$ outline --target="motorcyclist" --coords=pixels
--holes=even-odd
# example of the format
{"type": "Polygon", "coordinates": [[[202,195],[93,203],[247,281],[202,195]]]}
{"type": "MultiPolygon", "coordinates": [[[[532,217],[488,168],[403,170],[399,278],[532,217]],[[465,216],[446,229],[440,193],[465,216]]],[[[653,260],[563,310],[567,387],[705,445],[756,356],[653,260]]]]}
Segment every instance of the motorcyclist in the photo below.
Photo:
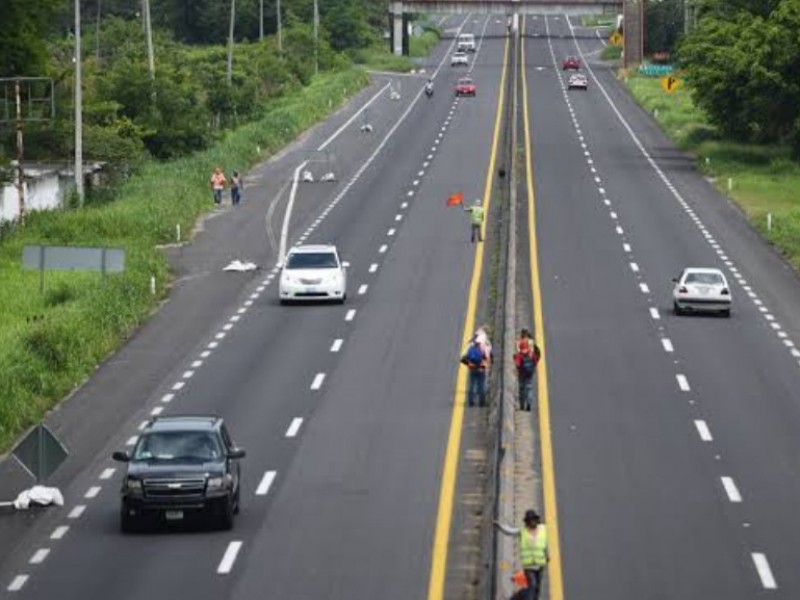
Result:
{"type": "Polygon", "coordinates": [[[433,83],[432,79],[429,78],[425,86],[425,91],[426,93],[429,97],[433,95],[433,83]]]}

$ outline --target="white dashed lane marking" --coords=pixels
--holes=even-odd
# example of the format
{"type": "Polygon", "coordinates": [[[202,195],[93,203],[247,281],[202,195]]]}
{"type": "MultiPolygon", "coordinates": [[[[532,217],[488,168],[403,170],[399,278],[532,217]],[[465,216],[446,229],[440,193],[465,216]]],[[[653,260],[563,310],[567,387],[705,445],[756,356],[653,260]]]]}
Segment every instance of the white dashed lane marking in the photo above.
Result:
{"type": "Polygon", "coordinates": [[[336,339],[333,343],[330,349],[331,352],[339,352],[341,348],[343,343],[343,339],[336,339]]]}
{"type": "Polygon", "coordinates": [[[63,526],[63,525],[55,528],[51,534],[49,539],[58,540],[63,538],[69,530],[69,526],[63,526]]]}
{"type": "Polygon", "coordinates": [[[379,253],[383,254],[384,253],[388,250],[388,246],[384,244],[379,249],[379,253]]]}
{"type": "Polygon", "coordinates": [[[720,479],[730,502],[735,503],[740,503],[742,499],[741,495],[734,481],[731,477],[724,476],[720,479]]]}
{"type": "Polygon", "coordinates": [[[648,285],[645,283],[640,283],[639,286],[642,293],[648,294],[650,291],[648,285]]]}
{"type": "Polygon", "coordinates": [[[99,486],[91,486],[87,491],[84,496],[84,498],[89,499],[95,498],[99,493],[101,491],[101,487],[99,486]]]}
{"type": "Polygon", "coordinates": [[[325,373],[317,373],[310,387],[311,390],[318,390],[320,389],[325,378],[325,373]]]}
{"type": "Polygon", "coordinates": [[[762,584],[765,589],[777,589],[777,584],[765,554],[761,553],[752,553],[752,559],[762,584]]]}
{"type": "Polygon", "coordinates": [[[217,569],[217,574],[229,574],[231,571],[236,560],[238,554],[242,546],[243,542],[239,541],[231,541],[229,544],[217,569]]]}
{"type": "Polygon", "coordinates": [[[40,564],[46,559],[50,552],[49,548],[40,548],[33,554],[29,561],[30,564],[40,564]]]}
{"type": "Polygon", "coordinates": [[[116,468],[105,468],[99,477],[102,480],[106,480],[111,478],[115,472],[116,468]]]}
{"type": "Polygon", "coordinates": [[[158,416],[163,412],[164,408],[163,406],[157,406],[152,409],[150,414],[153,416],[158,416]]]}
{"type": "Polygon", "coordinates": [[[183,382],[176,382],[172,387],[171,389],[174,391],[180,391],[185,385],[185,383],[183,382]]]}
{"type": "Polygon", "coordinates": [[[709,442],[714,441],[707,423],[703,420],[694,420],[695,426],[702,441],[709,442]]]}
{"type": "Polygon", "coordinates": [[[292,421],[285,434],[285,437],[292,438],[296,437],[301,427],[303,422],[303,418],[296,417],[292,421]]]}
{"type": "Polygon", "coordinates": [[[276,475],[276,471],[267,471],[262,478],[256,490],[256,495],[261,496],[266,495],[269,491],[275,479],[276,475]]]}
{"type": "Polygon", "coordinates": [[[630,267],[633,272],[639,272],[640,269],[639,268],[638,264],[634,262],[630,262],[630,267]]]}
{"type": "Polygon", "coordinates": [[[358,292],[359,295],[363,295],[367,292],[368,286],[367,284],[364,284],[359,287],[358,292]]]}
{"type": "Polygon", "coordinates": [[[349,310],[348,310],[345,316],[345,321],[352,321],[354,318],[356,314],[356,310],[355,309],[351,309],[349,310]]]}
{"type": "Polygon", "coordinates": [[[10,585],[8,586],[7,591],[14,592],[19,591],[24,586],[28,579],[29,575],[17,575],[12,581],[10,585]]]}
{"type": "Polygon", "coordinates": [[[169,403],[170,402],[174,399],[175,395],[171,393],[168,393],[161,398],[161,402],[165,403],[169,403]]]}
{"type": "Polygon", "coordinates": [[[86,505],[77,505],[72,509],[68,515],[68,519],[77,519],[81,517],[86,508],[86,505]]]}
{"type": "Polygon", "coordinates": [[[662,344],[663,347],[666,352],[670,353],[674,352],[674,348],[670,339],[666,338],[662,338],[661,340],[662,344]]]}
{"type": "Polygon", "coordinates": [[[651,317],[655,320],[656,320],[660,319],[660,315],[658,309],[650,306],[649,310],[651,317]]]}
{"type": "Polygon", "coordinates": [[[126,442],[126,446],[131,446],[135,445],[138,439],[138,436],[131,436],[126,442]]]}
{"type": "Polygon", "coordinates": [[[677,374],[676,377],[679,387],[682,391],[686,392],[690,391],[689,383],[685,375],[681,374],[677,374]]]}
{"type": "Polygon", "coordinates": [[[374,263],[370,265],[369,269],[369,273],[374,273],[376,272],[378,268],[378,264],[376,263],[374,263]]]}

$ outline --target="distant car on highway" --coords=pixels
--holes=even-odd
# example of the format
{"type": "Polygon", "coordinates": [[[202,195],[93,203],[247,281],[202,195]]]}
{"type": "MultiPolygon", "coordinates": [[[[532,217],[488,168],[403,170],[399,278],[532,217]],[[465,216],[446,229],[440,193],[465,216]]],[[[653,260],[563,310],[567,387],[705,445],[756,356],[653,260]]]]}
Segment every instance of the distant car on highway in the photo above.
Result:
{"type": "Polygon", "coordinates": [[[568,82],[568,89],[583,89],[585,92],[588,88],[588,80],[586,76],[582,74],[578,73],[570,75],[568,82]]]}
{"type": "Polygon", "coordinates": [[[455,96],[476,96],[476,86],[472,78],[468,77],[464,77],[459,79],[455,87],[455,96]]]}
{"type": "Polygon", "coordinates": [[[675,314],[679,315],[689,312],[715,312],[727,317],[731,315],[732,297],[726,277],[719,269],[711,268],[693,268],[685,268],[679,277],[673,280],[674,285],[673,294],[673,305],[675,314]]]}
{"type": "Polygon", "coordinates": [[[456,51],[451,57],[451,66],[468,66],[468,57],[466,53],[462,51],[456,51]]]}
{"type": "Polygon", "coordinates": [[[113,455],[114,460],[126,463],[127,469],[122,482],[120,524],[122,532],[131,532],[146,519],[159,519],[165,522],[181,521],[192,514],[212,517],[222,529],[232,529],[234,516],[240,509],[240,459],[245,456],[245,451],[235,446],[221,418],[213,416],[174,416],[154,418],[148,421],[131,453],[116,451],[113,455]]]}
{"type": "Polygon", "coordinates": [[[580,59],[575,56],[568,56],[563,60],[562,65],[562,70],[578,70],[581,68],[580,59]]]}
{"type": "Polygon", "coordinates": [[[457,46],[457,50],[463,51],[476,52],[476,47],[475,36],[471,33],[463,33],[458,36],[457,46]]]}
{"type": "Polygon", "coordinates": [[[341,261],[336,247],[332,245],[303,245],[292,248],[288,254],[282,269],[279,284],[279,297],[281,304],[293,301],[305,300],[309,301],[320,300],[332,300],[342,304],[346,298],[347,269],[350,263],[341,261]]]}

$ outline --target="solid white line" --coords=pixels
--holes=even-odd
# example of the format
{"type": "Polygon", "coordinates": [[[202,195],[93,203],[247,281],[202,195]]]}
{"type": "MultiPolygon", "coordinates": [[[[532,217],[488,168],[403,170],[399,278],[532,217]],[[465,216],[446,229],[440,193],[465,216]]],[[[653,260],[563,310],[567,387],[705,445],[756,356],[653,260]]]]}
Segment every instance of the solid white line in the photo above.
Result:
{"type": "Polygon", "coordinates": [[[740,503],[742,500],[742,498],[737,487],[735,483],[731,477],[725,476],[721,477],[721,481],[730,502],[736,503],[740,503]]]}
{"type": "Polygon", "coordinates": [[[687,378],[682,374],[677,374],[676,377],[679,387],[682,391],[686,392],[690,391],[690,387],[687,378]]]}
{"type": "Polygon", "coordinates": [[[18,591],[24,586],[28,579],[29,575],[17,575],[12,581],[10,585],[8,586],[7,591],[14,592],[18,591]]]}
{"type": "Polygon", "coordinates": [[[367,292],[368,286],[367,284],[364,284],[359,287],[358,294],[361,295],[365,294],[367,292]]]}
{"type": "Polygon", "coordinates": [[[341,348],[343,343],[343,339],[336,339],[333,343],[330,349],[331,352],[338,352],[341,348]]]}
{"type": "Polygon", "coordinates": [[[290,425],[285,434],[285,437],[290,438],[294,438],[298,433],[303,422],[303,418],[298,417],[293,419],[290,425]]]}
{"type": "Polygon", "coordinates": [[[699,435],[702,441],[709,442],[714,441],[707,423],[703,420],[695,420],[694,422],[697,429],[699,435]]]}
{"type": "Polygon", "coordinates": [[[101,491],[101,487],[99,486],[91,486],[87,491],[84,496],[84,498],[89,499],[95,498],[99,493],[101,491]]]}
{"type": "Polygon", "coordinates": [[[288,232],[291,215],[295,200],[300,179],[300,171],[308,164],[307,160],[299,164],[294,171],[290,193],[282,224],[280,237],[279,250],[279,256],[278,260],[280,264],[283,264],[286,254],[286,249],[288,238],[288,232]]]}
{"type": "Polygon", "coordinates": [[[345,321],[352,321],[354,318],[356,314],[356,310],[355,309],[351,309],[349,310],[348,310],[345,316],[345,321]]]}
{"type": "Polygon", "coordinates": [[[217,574],[227,574],[231,572],[233,566],[243,542],[239,541],[231,541],[229,544],[217,569],[217,574]]]}
{"type": "Polygon", "coordinates": [[[310,387],[311,390],[318,390],[320,389],[325,378],[325,373],[317,373],[310,387]]]}
{"type": "Polygon", "coordinates": [[[54,529],[50,536],[50,539],[59,540],[63,538],[69,530],[69,526],[59,526],[54,529]]]}
{"type": "Polygon", "coordinates": [[[374,263],[370,265],[369,269],[369,273],[373,273],[377,271],[378,267],[378,263],[374,263]]]}
{"type": "Polygon", "coordinates": [[[68,519],[78,519],[82,515],[86,508],[86,505],[77,505],[72,509],[68,515],[68,519]]]}
{"type": "Polygon", "coordinates": [[[658,309],[653,307],[650,307],[649,311],[651,316],[654,320],[656,320],[660,319],[660,315],[658,309]]]}
{"type": "Polygon", "coordinates": [[[661,340],[662,344],[663,347],[666,352],[670,353],[674,352],[674,349],[670,339],[666,338],[662,338],[661,340]]]}
{"type": "Polygon", "coordinates": [[[273,483],[276,476],[276,471],[267,471],[264,475],[256,490],[256,495],[263,496],[267,494],[269,490],[273,483]]]}
{"type": "Polygon", "coordinates": [[[99,477],[102,480],[106,480],[111,478],[115,472],[116,468],[105,468],[99,477]]]}
{"type": "Polygon", "coordinates": [[[30,564],[41,564],[47,557],[51,550],[47,548],[40,548],[32,556],[29,561],[30,564]]]}
{"type": "Polygon", "coordinates": [[[762,585],[765,589],[777,589],[777,584],[766,557],[764,553],[752,553],[751,556],[761,581],[762,585]]]}
{"type": "Polygon", "coordinates": [[[392,82],[390,81],[382,88],[341,126],[326,140],[317,148],[317,152],[321,152],[323,150],[332,142],[361,114],[382,94],[390,87],[392,82]]]}

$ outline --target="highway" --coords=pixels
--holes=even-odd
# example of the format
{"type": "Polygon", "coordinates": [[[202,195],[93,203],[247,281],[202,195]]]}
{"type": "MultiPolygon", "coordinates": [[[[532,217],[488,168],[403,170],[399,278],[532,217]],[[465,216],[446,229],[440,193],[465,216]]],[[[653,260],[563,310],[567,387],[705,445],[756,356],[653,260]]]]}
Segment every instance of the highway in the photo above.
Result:
{"type": "Polygon", "coordinates": [[[800,466],[800,370],[793,340],[800,340],[797,311],[787,301],[800,295],[798,280],[725,200],[662,135],[650,117],[636,107],[609,70],[596,64],[602,41],[563,17],[528,18],[525,55],[538,247],[539,277],[547,361],[546,389],[540,376],[540,398],[549,404],[555,488],[544,492],[557,502],[561,569],[551,569],[551,597],[605,599],[798,597],[797,530],[791,526],[800,491],[796,475],[800,466]],[[727,271],[736,305],[731,319],[672,316],[670,280],[685,266],[717,266],[727,271]],[[589,91],[565,91],[561,61],[568,55],[579,55],[589,79],[589,91]]]}
{"type": "MultiPolygon", "coordinates": [[[[9,598],[154,599],[326,598],[335,600],[464,598],[447,584],[447,545],[466,533],[454,500],[461,424],[481,418],[465,410],[458,356],[486,290],[478,286],[486,269],[482,248],[470,244],[468,220],[460,207],[445,208],[446,197],[460,190],[468,202],[490,191],[506,52],[505,21],[478,15],[451,15],[444,28],[474,32],[479,44],[470,69],[479,88],[476,98],[454,99],[451,89],[460,72],[448,66],[452,37],[445,38],[425,64],[426,74],[435,73],[436,93],[430,101],[421,94],[424,77],[379,76],[347,106],[250,174],[241,210],[219,210],[204,221],[193,244],[167,250],[178,272],[173,291],[158,313],[47,421],[73,452],[55,480],[67,498],[65,507],[0,525],[0,596],[9,598]],[[110,459],[112,451],[130,447],[143,420],[154,414],[223,415],[237,444],[244,446],[242,511],[230,532],[192,528],[124,536],[118,531],[120,467],[110,459]],[[299,184],[286,230],[288,243],[335,243],[351,266],[345,305],[279,306],[275,266],[295,168],[305,161],[317,177],[332,169],[337,182],[299,184]],[[252,275],[221,272],[233,258],[253,260],[262,267],[252,275]]],[[[539,410],[532,413],[540,434],[544,517],[550,528],[553,558],[545,582],[550,600],[800,598],[800,575],[794,567],[800,535],[793,522],[800,495],[800,336],[800,280],[628,97],[612,72],[598,62],[602,39],[561,15],[524,18],[522,52],[523,165],[519,222],[532,225],[517,252],[531,312],[545,356],[537,375],[539,410]],[[731,318],[673,316],[670,281],[685,266],[719,266],[728,272],[735,304],[731,318]],[[566,91],[561,59],[578,54],[589,79],[589,91],[566,91]]],[[[0,466],[0,491],[20,480],[7,461],[0,466]]]]}
{"type": "Polygon", "coordinates": [[[505,44],[505,23],[484,17],[449,17],[446,26],[476,33],[479,47],[470,70],[479,83],[478,97],[456,101],[451,90],[458,73],[448,65],[452,36],[441,44],[425,67],[429,74],[444,64],[436,79],[437,92],[431,101],[421,94],[424,78],[380,78],[350,107],[250,176],[242,212],[221,212],[206,221],[196,243],[172,252],[181,267],[175,292],[158,317],[132,341],[139,353],[110,361],[66,406],[67,417],[53,416],[55,429],[84,443],[62,476],[66,506],[40,517],[23,534],[2,565],[3,593],[21,598],[312,598],[427,598],[446,447],[454,412],[455,385],[468,308],[476,249],[469,241],[469,221],[461,207],[446,208],[447,196],[461,190],[468,199],[484,197],[494,135],[505,44]],[[243,507],[232,532],[195,530],[122,536],[118,531],[120,470],[110,454],[133,443],[139,424],[150,415],[208,413],[223,415],[234,438],[249,453],[243,463],[243,507]],[[292,170],[305,159],[317,178],[331,167],[337,174],[337,184],[300,184],[289,223],[289,243],[335,243],[350,264],[348,298],[344,305],[279,306],[277,299],[277,242],[285,214],[292,170]],[[232,258],[253,259],[264,268],[253,276],[220,272],[232,258]],[[118,390],[129,399],[113,407],[107,402],[118,390]],[[139,396],[126,390],[128,378],[138,379],[139,396]],[[374,127],[369,135],[359,130],[366,121],[374,127]]]}

